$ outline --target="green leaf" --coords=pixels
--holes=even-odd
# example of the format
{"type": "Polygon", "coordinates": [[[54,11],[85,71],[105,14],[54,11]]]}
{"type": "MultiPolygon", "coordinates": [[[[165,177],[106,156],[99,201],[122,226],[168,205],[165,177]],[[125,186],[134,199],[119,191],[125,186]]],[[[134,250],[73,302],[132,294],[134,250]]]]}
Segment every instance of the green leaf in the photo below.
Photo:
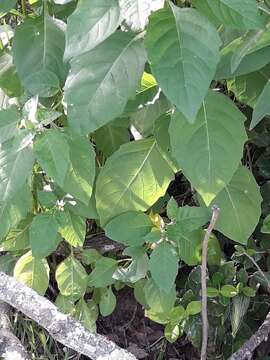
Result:
{"type": "Polygon", "coordinates": [[[85,294],[87,286],[87,274],[84,268],[79,261],[74,258],[75,257],[70,256],[70,257],[66,259],[58,265],[55,273],[55,277],[60,291],[62,295],[67,296],[71,296],[75,300],[81,297],[85,294]]]}
{"type": "Polygon", "coordinates": [[[59,294],[56,299],[55,302],[55,304],[62,313],[66,314],[73,315],[75,311],[75,307],[73,299],[69,297],[65,296],[64,296],[61,294],[59,294]]]}
{"type": "Polygon", "coordinates": [[[149,217],[145,214],[141,212],[129,211],[118,216],[113,219],[106,225],[105,230],[107,236],[113,240],[130,246],[138,246],[144,244],[144,236],[150,232],[152,227],[152,223],[149,217]]]}
{"type": "Polygon", "coordinates": [[[40,295],[44,295],[48,287],[49,283],[49,266],[46,259],[37,259],[33,257],[31,251],[29,251],[20,258],[17,262],[14,269],[14,277],[19,281],[38,292],[40,295]]]}
{"type": "Polygon", "coordinates": [[[91,1],[80,1],[72,15],[68,17],[66,37],[65,59],[68,60],[91,50],[101,43],[107,38],[116,30],[120,23],[120,9],[117,0],[112,0],[108,2],[107,0],[93,0],[91,1]]]}
{"type": "Polygon", "coordinates": [[[170,323],[165,326],[164,334],[166,339],[171,343],[175,342],[179,337],[181,334],[180,328],[179,325],[170,324],[170,323]]]}
{"type": "Polygon", "coordinates": [[[101,222],[104,225],[112,218],[124,212],[131,211],[145,211],[152,205],[162,196],[164,195],[171,180],[173,179],[174,175],[169,165],[162,157],[154,139],[150,139],[135,141],[124,145],[109,158],[98,176],[96,193],[97,207],[101,222]]]}
{"type": "Polygon", "coordinates": [[[233,298],[232,303],[231,325],[232,327],[232,336],[235,337],[243,321],[245,315],[248,309],[250,303],[250,299],[242,295],[238,295],[233,298]]]}
{"type": "Polygon", "coordinates": [[[105,41],[92,50],[71,60],[71,69],[65,87],[65,96],[68,106],[68,118],[70,126],[75,132],[83,134],[95,131],[113,119],[121,115],[129,99],[135,95],[137,87],[143,73],[146,58],[141,35],[135,36],[130,33],[117,31],[105,41]]]}
{"type": "Polygon", "coordinates": [[[120,0],[121,14],[125,21],[128,26],[134,31],[140,31],[144,29],[148,22],[148,18],[152,12],[158,10],[164,6],[164,0],[120,0]]]}
{"type": "Polygon", "coordinates": [[[38,161],[42,167],[46,172],[48,176],[52,177],[60,186],[64,185],[65,178],[68,172],[70,164],[70,149],[64,134],[62,134],[59,130],[53,129],[48,129],[50,130],[45,130],[43,134],[39,135],[35,140],[34,145],[34,153],[38,161]]]}
{"type": "Polygon", "coordinates": [[[116,306],[116,298],[113,292],[111,287],[108,287],[108,288],[102,291],[101,298],[99,305],[101,315],[105,317],[106,316],[110,315],[114,310],[116,306]]]}
{"type": "Polygon", "coordinates": [[[148,306],[150,307],[152,311],[157,313],[168,312],[172,309],[175,303],[176,299],[176,294],[175,287],[172,287],[170,293],[167,293],[161,290],[152,279],[151,279],[146,282],[144,289],[145,295],[145,296],[148,306]]]}
{"type": "Polygon", "coordinates": [[[218,25],[221,24],[233,28],[243,30],[255,29],[262,26],[263,22],[258,10],[256,0],[192,0],[192,2],[197,9],[203,14],[208,17],[211,21],[218,25]]]}
{"type": "Polygon", "coordinates": [[[63,23],[59,20],[55,20],[45,14],[44,17],[32,18],[28,18],[20,25],[16,27],[13,46],[14,63],[17,69],[20,78],[25,89],[33,95],[38,95],[42,97],[50,97],[54,95],[59,91],[61,83],[65,80],[67,70],[63,62],[63,56],[65,44],[65,36],[63,28],[63,23]]]}
{"type": "Polygon", "coordinates": [[[250,129],[253,129],[266,115],[270,115],[269,96],[270,98],[270,80],[268,80],[262,92],[259,97],[254,109],[250,126],[250,129]]]}
{"type": "Polygon", "coordinates": [[[82,262],[87,265],[89,265],[94,264],[99,258],[100,260],[101,254],[95,249],[84,249],[81,255],[82,259],[82,262]]]}
{"type": "Polygon", "coordinates": [[[18,112],[17,111],[15,107],[4,110],[1,110],[0,113],[0,143],[3,143],[8,140],[13,138],[16,134],[18,131],[17,124],[19,120],[18,112]]]}
{"type": "Polygon", "coordinates": [[[15,8],[16,6],[16,0],[1,0],[0,8],[0,12],[8,12],[10,10],[15,8]]]}
{"type": "Polygon", "coordinates": [[[224,285],[220,290],[220,294],[225,297],[227,298],[231,298],[237,295],[238,293],[237,289],[234,286],[230,285],[224,285]]]}
{"type": "Polygon", "coordinates": [[[150,19],[146,37],[146,46],[153,73],[166,96],[185,116],[190,121],[194,121],[205,97],[216,70],[216,66],[219,60],[219,52],[220,40],[216,30],[210,23],[195,10],[190,8],[181,9],[170,3],[169,7],[161,10],[153,14],[150,19]]]}
{"type": "Polygon", "coordinates": [[[261,227],[261,232],[264,233],[270,234],[270,215],[269,215],[264,219],[262,229],[261,227]]]}
{"type": "Polygon", "coordinates": [[[172,245],[167,242],[163,241],[161,244],[157,245],[150,256],[149,269],[153,278],[153,279],[159,288],[168,294],[171,290],[174,284],[178,271],[178,258],[175,249],[172,245]]]}
{"type": "Polygon", "coordinates": [[[29,228],[31,224],[33,217],[32,215],[28,215],[27,218],[20,221],[16,228],[11,229],[8,234],[5,240],[1,243],[0,247],[0,251],[15,251],[22,250],[30,248],[29,239],[29,228]]]}
{"type": "Polygon", "coordinates": [[[54,251],[55,251],[58,245],[61,240],[58,235],[58,224],[53,214],[44,213],[42,214],[37,214],[34,218],[30,227],[30,242],[33,256],[36,258],[44,258],[50,255],[54,251]]]}
{"type": "Polygon", "coordinates": [[[238,167],[243,154],[243,146],[247,138],[244,126],[245,117],[236,107],[231,100],[216,92],[210,91],[207,96],[199,113],[194,124],[189,124],[184,116],[177,112],[173,115],[170,130],[171,141],[173,154],[184,174],[190,181],[202,197],[205,203],[209,205],[219,192],[228,184],[238,167]]]}
{"type": "Polygon", "coordinates": [[[11,139],[3,144],[0,144],[0,204],[3,206],[8,201],[22,188],[26,181],[26,180],[31,173],[34,160],[33,156],[33,152],[30,146],[25,146],[20,142],[20,138],[18,137],[14,139],[11,139]]]}
{"type": "Polygon", "coordinates": [[[0,200],[0,216],[1,220],[0,225],[0,241],[5,237],[12,228],[15,228],[18,223],[25,218],[32,205],[32,195],[30,189],[25,183],[15,195],[7,202],[3,203],[0,200]]]}
{"type": "Polygon", "coordinates": [[[128,123],[127,119],[120,118],[120,119],[115,120],[100,128],[96,131],[94,135],[97,148],[103,152],[106,157],[110,156],[123,144],[129,142],[130,138],[128,127],[128,123]]]}
{"type": "Polygon", "coordinates": [[[219,294],[219,290],[215,288],[211,287],[208,287],[207,290],[207,296],[211,298],[213,297],[217,297],[219,294]]]}
{"type": "Polygon", "coordinates": [[[200,313],[202,308],[202,306],[201,301],[193,301],[191,302],[187,305],[186,312],[188,315],[195,315],[200,313]]]}
{"type": "Polygon", "coordinates": [[[76,215],[70,211],[64,211],[63,216],[63,221],[60,226],[59,231],[61,235],[71,246],[76,247],[82,247],[84,243],[85,240],[86,230],[85,218],[76,215]]]}
{"type": "Polygon", "coordinates": [[[261,213],[261,203],[262,199],[260,193],[258,185],[249,170],[243,167],[239,167],[239,168],[234,175],[231,181],[218,195],[212,204],[212,205],[216,204],[220,209],[220,214],[215,228],[231,239],[242,244],[247,244],[248,239],[254,230],[259,220],[261,213]]]}
{"type": "Polygon", "coordinates": [[[212,266],[216,265],[219,266],[222,258],[222,253],[219,241],[214,234],[211,234],[211,235],[208,242],[208,252],[207,259],[208,265],[212,266]]]}
{"type": "Polygon", "coordinates": [[[242,289],[242,293],[247,297],[255,297],[256,293],[256,290],[250,287],[247,286],[242,289]]]}
{"type": "Polygon", "coordinates": [[[95,267],[94,269],[89,276],[88,284],[91,288],[92,287],[100,288],[108,286],[114,283],[113,275],[117,267],[117,261],[113,259],[104,257],[102,257],[96,261],[95,267]]]}
{"type": "MultiPolygon", "coordinates": [[[[11,97],[16,97],[22,95],[23,91],[16,69],[13,63],[13,58],[11,54],[6,51],[1,54],[0,52],[0,88],[2,88],[7,95],[11,97]]],[[[1,26],[0,28],[0,38],[1,36],[1,26]]],[[[5,27],[8,25],[4,25],[5,27]]]]}
{"type": "Polygon", "coordinates": [[[181,207],[178,207],[174,218],[175,222],[174,224],[168,226],[172,229],[169,231],[174,231],[176,232],[185,234],[202,227],[204,225],[208,222],[210,217],[208,212],[205,208],[201,207],[189,206],[185,206],[181,207]]]}
{"type": "Polygon", "coordinates": [[[203,234],[202,230],[195,230],[187,234],[180,231],[172,226],[169,226],[167,233],[168,239],[176,242],[178,246],[179,250],[179,256],[184,262],[190,266],[199,264],[201,261],[201,248],[202,244],[203,234]]]}
{"type": "Polygon", "coordinates": [[[18,259],[14,256],[10,254],[4,254],[6,255],[1,255],[0,260],[0,271],[5,273],[9,275],[12,275],[13,273],[14,267],[17,260],[18,259]]]}
{"type": "Polygon", "coordinates": [[[98,317],[98,308],[94,301],[92,300],[86,303],[84,299],[80,299],[76,306],[75,317],[88,329],[93,332],[97,331],[96,330],[96,321],[98,317]]]}
{"type": "Polygon", "coordinates": [[[178,204],[174,198],[172,196],[167,204],[167,215],[171,220],[175,220],[177,216],[178,212],[178,204]]]}

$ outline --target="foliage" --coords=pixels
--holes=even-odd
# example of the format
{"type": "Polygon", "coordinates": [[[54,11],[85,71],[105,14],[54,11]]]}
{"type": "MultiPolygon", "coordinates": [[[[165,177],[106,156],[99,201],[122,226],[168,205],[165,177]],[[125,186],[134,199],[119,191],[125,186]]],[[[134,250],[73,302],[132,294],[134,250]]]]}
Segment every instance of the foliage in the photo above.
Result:
{"type": "Polygon", "coordinates": [[[117,291],[125,286],[133,288],[136,299],[144,308],[146,317],[163,325],[166,339],[172,343],[185,333],[196,348],[200,348],[201,334],[200,271],[202,240],[214,204],[222,210],[209,244],[208,271],[208,295],[210,339],[215,339],[213,354],[227,356],[241,345],[258,326],[252,316],[261,321],[267,309],[258,305],[263,302],[266,283],[254,263],[261,265],[267,279],[270,264],[269,260],[270,174],[269,160],[270,2],[266,0],[194,0],[190,1],[148,0],[79,0],[0,1],[0,233],[0,270],[8,272],[44,296],[52,279],[58,286],[55,302],[61,310],[74,316],[94,332],[98,315],[109,316],[117,305],[117,291]],[[91,236],[103,231],[111,239],[125,248],[121,253],[101,253],[95,249],[85,249],[86,219],[93,224],[91,236]]]}

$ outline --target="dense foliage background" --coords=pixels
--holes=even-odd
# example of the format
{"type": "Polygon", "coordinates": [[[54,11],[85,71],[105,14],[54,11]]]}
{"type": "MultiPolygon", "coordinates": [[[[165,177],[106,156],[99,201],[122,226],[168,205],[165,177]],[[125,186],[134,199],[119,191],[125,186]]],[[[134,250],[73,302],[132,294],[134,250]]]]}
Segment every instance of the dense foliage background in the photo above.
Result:
{"type": "MultiPolygon", "coordinates": [[[[121,346],[128,347],[132,341],[150,358],[196,358],[201,344],[201,295],[200,272],[202,241],[214,205],[220,207],[220,214],[208,246],[208,273],[209,359],[227,358],[257,330],[269,310],[270,267],[270,150],[269,122],[270,106],[270,2],[251,0],[194,0],[190,1],[138,0],[0,0],[0,245],[0,270],[9,273],[41,294],[49,297],[64,312],[76,317],[90,330],[109,333],[106,317],[111,320],[125,297],[134,305],[134,294],[137,304],[124,340],[120,337],[115,339],[121,346]],[[144,334],[145,344],[135,336],[142,324],[135,321],[137,329],[129,327],[136,317],[140,320],[144,315],[149,329],[159,329],[159,337],[149,345],[147,330],[144,334]]],[[[267,355],[269,346],[267,342],[258,349],[255,359],[267,355]]]]}

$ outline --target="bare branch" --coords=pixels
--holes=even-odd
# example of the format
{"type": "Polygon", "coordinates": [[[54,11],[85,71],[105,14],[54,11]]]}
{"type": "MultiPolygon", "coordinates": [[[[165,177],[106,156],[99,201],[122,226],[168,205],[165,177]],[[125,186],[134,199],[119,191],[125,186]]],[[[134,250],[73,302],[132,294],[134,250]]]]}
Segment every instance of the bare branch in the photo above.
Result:
{"type": "Polygon", "coordinates": [[[4,273],[0,272],[0,301],[4,301],[26,315],[48,331],[54,339],[68,347],[95,360],[135,360],[136,358],[131,354],[120,348],[114,343],[106,339],[104,336],[89,332],[82,324],[71,317],[60,313],[54,305],[47,299],[39,295],[31,289],[20,283],[15,279],[9,276],[4,273]]]}
{"type": "Polygon", "coordinates": [[[12,332],[10,321],[8,315],[9,311],[9,307],[6,303],[0,302],[0,358],[6,360],[31,360],[20,341],[17,338],[12,332]]]}
{"type": "Polygon", "coordinates": [[[208,326],[207,303],[207,263],[208,245],[209,239],[213,230],[219,215],[220,210],[217,206],[213,206],[212,218],[204,236],[202,250],[202,254],[201,277],[201,285],[202,307],[202,339],[201,356],[201,360],[207,360],[207,354],[208,332],[208,326]]]}

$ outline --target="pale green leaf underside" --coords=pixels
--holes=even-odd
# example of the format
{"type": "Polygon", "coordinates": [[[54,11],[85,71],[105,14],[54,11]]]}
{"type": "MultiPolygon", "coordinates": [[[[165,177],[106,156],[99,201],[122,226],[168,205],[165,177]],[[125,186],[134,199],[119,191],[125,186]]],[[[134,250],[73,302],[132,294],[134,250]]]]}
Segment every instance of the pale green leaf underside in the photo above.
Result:
{"type": "Polygon", "coordinates": [[[262,22],[263,23],[258,10],[256,0],[192,0],[193,5],[202,13],[206,16],[212,21],[216,24],[223,24],[229,27],[238,29],[243,30],[255,29],[262,26],[262,22]]]}
{"type": "Polygon", "coordinates": [[[203,198],[207,206],[223,188],[228,184],[239,165],[243,151],[243,146],[247,138],[244,126],[245,117],[234,105],[227,97],[210,90],[197,117],[195,123],[191,124],[187,122],[184,116],[177,112],[173,115],[170,127],[170,133],[173,155],[185,175],[203,198]]]}
{"type": "Polygon", "coordinates": [[[82,134],[93,132],[107,123],[111,120],[121,115],[128,101],[131,97],[135,96],[137,87],[142,76],[146,59],[145,52],[141,36],[134,37],[134,34],[118,31],[94,49],[78,57],[71,61],[71,70],[67,79],[65,87],[65,96],[68,106],[68,118],[70,127],[75,131],[82,134]]]}
{"type": "Polygon", "coordinates": [[[107,38],[116,30],[120,23],[120,9],[117,0],[92,0],[90,1],[80,1],[78,4],[76,9],[71,16],[69,16],[67,24],[66,41],[65,55],[64,56],[67,60],[82,54],[94,48],[101,43],[107,38]]]}
{"type": "Polygon", "coordinates": [[[219,52],[220,40],[217,32],[213,26],[194,9],[181,9],[171,4],[169,8],[160,10],[151,16],[146,37],[146,46],[152,70],[161,88],[170,101],[177,106],[178,110],[182,112],[189,121],[194,121],[197,113],[207,92],[216,70],[216,66],[219,60],[219,52]]]}
{"type": "Polygon", "coordinates": [[[216,204],[220,209],[220,214],[215,228],[231,239],[242,244],[247,244],[248,239],[254,230],[259,220],[261,213],[261,202],[262,200],[259,188],[254,178],[247,168],[240,167],[236,172],[230,182],[217,196],[212,205],[216,204]]]}
{"type": "Polygon", "coordinates": [[[17,262],[14,269],[14,277],[19,281],[38,292],[40,295],[44,295],[48,287],[49,283],[49,266],[46,259],[37,259],[33,257],[31,251],[22,256],[17,262]]]}
{"type": "Polygon", "coordinates": [[[101,222],[104,225],[111,219],[116,216],[127,211],[145,211],[152,205],[162,196],[164,195],[170,182],[175,177],[169,165],[162,157],[154,139],[150,138],[149,139],[132,142],[124,145],[109,158],[98,176],[96,193],[97,207],[101,222]]]}

